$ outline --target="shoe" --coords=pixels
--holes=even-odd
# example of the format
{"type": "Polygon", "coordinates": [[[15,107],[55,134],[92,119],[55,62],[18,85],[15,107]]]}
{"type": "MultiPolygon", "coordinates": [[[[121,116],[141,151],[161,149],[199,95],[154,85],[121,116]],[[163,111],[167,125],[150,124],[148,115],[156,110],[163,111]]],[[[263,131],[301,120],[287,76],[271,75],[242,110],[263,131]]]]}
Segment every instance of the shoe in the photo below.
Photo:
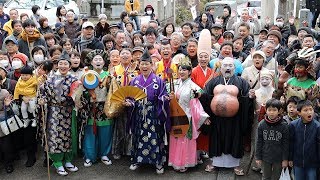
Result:
{"type": "Polygon", "coordinates": [[[203,160],[200,158],[199,157],[197,161],[199,165],[202,164],[203,164],[203,160]]]}
{"type": "Polygon", "coordinates": [[[8,174],[13,172],[14,170],[13,166],[11,165],[7,165],[5,168],[5,169],[8,174]]]}
{"type": "Polygon", "coordinates": [[[57,174],[62,175],[60,176],[65,176],[69,174],[65,171],[65,170],[63,166],[60,167],[56,169],[57,174]]]}
{"type": "Polygon", "coordinates": [[[26,167],[31,167],[35,164],[36,160],[35,158],[28,158],[25,164],[26,167]]]}
{"type": "Polygon", "coordinates": [[[92,162],[88,159],[86,159],[84,163],[84,167],[91,167],[92,166],[92,162]]]}
{"type": "Polygon", "coordinates": [[[131,164],[129,168],[129,169],[133,171],[137,169],[139,167],[138,164],[131,164]]]}
{"type": "Polygon", "coordinates": [[[29,119],[23,119],[24,124],[24,128],[27,128],[31,120],[29,119]]]}
{"type": "Polygon", "coordinates": [[[116,154],[112,156],[114,157],[113,158],[117,160],[121,159],[121,155],[117,154],[116,154]]]}
{"type": "Polygon", "coordinates": [[[36,119],[32,119],[32,124],[31,125],[32,127],[36,127],[37,126],[37,122],[36,119]]]}
{"type": "Polygon", "coordinates": [[[179,170],[180,173],[182,173],[186,172],[188,168],[185,167],[185,168],[179,170]]]}
{"type": "Polygon", "coordinates": [[[209,157],[208,153],[203,151],[201,154],[201,157],[205,159],[209,159],[209,157]]]}
{"type": "Polygon", "coordinates": [[[163,174],[164,173],[164,169],[162,165],[156,165],[156,173],[159,174],[163,174]]]}
{"type": "Polygon", "coordinates": [[[101,159],[102,162],[107,165],[112,165],[112,162],[107,156],[103,156],[101,159]]]}
{"type": "Polygon", "coordinates": [[[73,172],[77,172],[78,170],[78,168],[74,165],[70,163],[72,162],[67,162],[65,165],[65,167],[68,171],[73,172]]]}

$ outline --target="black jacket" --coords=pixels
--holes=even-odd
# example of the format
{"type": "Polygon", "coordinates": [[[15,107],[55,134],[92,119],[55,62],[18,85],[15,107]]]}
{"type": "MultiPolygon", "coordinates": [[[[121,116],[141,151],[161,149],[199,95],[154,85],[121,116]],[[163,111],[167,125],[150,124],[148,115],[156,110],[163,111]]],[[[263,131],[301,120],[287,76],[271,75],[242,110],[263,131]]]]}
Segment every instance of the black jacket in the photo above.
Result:
{"type": "Polygon", "coordinates": [[[242,52],[246,54],[247,55],[249,55],[251,52],[251,50],[254,46],[254,41],[253,39],[250,35],[248,36],[247,37],[243,39],[244,43],[242,52]]]}
{"type": "Polygon", "coordinates": [[[309,123],[303,123],[301,118],[299,118],[299,119],[292,122],[291,122],[289,130],[290,130],[290,137],[289,160],[293,162],[294,166],[301,167],[309,167],[316,168],[320,167],[320,123],[314,119],[309,123]]]}
{"type": "Polygon", "coordinates": [[[109,29],[109,25],[107,22],[103,28],[100,22],[96,25],[95,30],[95,37],[99,39],[100,40],[101,40],[103,36],[110,33],[109,29]]]}
{"type": "Polygon", "coordinates": [[[286,58],[289,56],[289,52],[288,49],[286,49],[281,46],[279,48],[274,51],[274,56],[279,65],[286,66],[287,64],[286,58]]]}
{"type": "MultiPolygon", "coordinates": [[[[92,50],[99,49],[104,50],[104,46],[98,39],[94,37],[94,38],[90,44],[89,42],[88,46],[87,44],[85,48],[92,49],[92,50]]],[[[77,38],[74,44],[74,50],[75,48],[78,52],[82,52],[83,49],[81,49],[81,43],[80,45],[81,40],[81,36],[77,38]]]]}
{"type": "Polygon", "coordinates": [[[268,163],[278,163],[283,161],[284,160],[288,160],[289,152],[289,133],[288,126],[285,121],[284,122],[282,119],[278,122],[273,124],[269,123],[264,120],[263,120],[259,123],[257,131],[256,152],[256,159],[264,161],[268,163]]]}

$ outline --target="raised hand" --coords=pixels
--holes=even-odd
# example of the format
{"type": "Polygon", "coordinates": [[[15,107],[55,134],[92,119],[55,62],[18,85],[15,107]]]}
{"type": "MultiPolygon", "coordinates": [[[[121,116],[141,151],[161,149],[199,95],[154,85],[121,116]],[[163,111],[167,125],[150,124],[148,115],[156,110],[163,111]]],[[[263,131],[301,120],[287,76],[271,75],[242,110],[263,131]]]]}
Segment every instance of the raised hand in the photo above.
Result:
{"type": "Polygon", "coordinates": [[[9,106],[13,100],[13,96],[11,95],[7,95],[9,96],[5,97],[4,102],[5,106],[9,106]]]}

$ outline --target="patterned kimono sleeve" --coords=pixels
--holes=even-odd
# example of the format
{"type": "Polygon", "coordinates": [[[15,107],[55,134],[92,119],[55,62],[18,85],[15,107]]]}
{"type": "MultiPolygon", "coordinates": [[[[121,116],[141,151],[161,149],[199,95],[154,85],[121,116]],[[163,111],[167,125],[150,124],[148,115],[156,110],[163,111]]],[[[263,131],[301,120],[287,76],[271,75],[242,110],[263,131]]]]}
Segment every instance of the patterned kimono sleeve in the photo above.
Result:
{"type": "Polygon", "coordinates": [[[319,99],[320,97],[320,89],[318,85],[316,84],[315,84],[306,90],[307,96],[308,99],[312,101],[316,99],[316,98],[319,99]]]}
{"type": "Polygon", "coordinates": [[[161,121],[165,123],[167,132],[169,132],[171,128],[171,125],[169,113],[169,100],[165,97],[169,95],[168,94],[166,88],[165,83],[159,78],[157,82],[159,85],[158,103],[158,116],[161,121]]]}
{"type": "Polygon", "coordinates": [[[39,101],[41,99],[43,99],[45,104],[49,102],[50,92],[48,84],[48,81],[47,81],[41,85],[39,89],[38,97],[39,101]]]}

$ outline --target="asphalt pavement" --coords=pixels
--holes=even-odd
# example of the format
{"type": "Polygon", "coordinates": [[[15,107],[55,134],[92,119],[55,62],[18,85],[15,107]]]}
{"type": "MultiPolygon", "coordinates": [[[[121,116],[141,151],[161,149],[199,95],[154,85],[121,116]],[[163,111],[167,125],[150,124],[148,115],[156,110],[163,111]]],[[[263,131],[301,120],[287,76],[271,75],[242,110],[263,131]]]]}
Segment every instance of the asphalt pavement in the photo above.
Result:
{"type": "MultiPolygon", "coordinates": [[[[165,167],[165,172],[161,175],[157,175],[155,171],[155,167],[147,165],[139,167],[137,170],[133,171],[129,170],[130,161],[128,157],[124,157],[119,160],[112,160],[113,164],[108,166],[100,162],[94,164],[88,168],[83,167],[83,158],[78,158],[73,162],[79,169],[79,171],[74,173],[70,172],[66,177],[58,176],[54,167],[50,167],[50,176],[52,180],[70,179],[81,180],[106,179],[114,179],[133,180],[137,179],[142,180],[170,179],[185,180],[193,179],[202,180],[212,180],[257,180],[261,179],[261,175],[250,170],[248,175],[241,177],[236,177],[232,169],[226,169],[222,168],[210,173],[204,172],[205,166],[211,161],[207,160],[203,164],[193,168],[189,168],[187,172],[181,173],[174,171],[172,167],[165,167]]],[[[16,161],[14,165],[14,172],[10,174],[6,174],[2,163],[0,163],[0,179],[3,180],[43,180],[48,179],[47,168],[42,166],[43,162],[43,153],[38,153],[38,159],[36,163],[33,167],[27,168],[24,165],[26,158],[25,154],[21,153],[21,160],[16,161]]],[[[249,154],[247,153],[241,162],[241,167],[246,168],[249,162],[249,154]]]]}

